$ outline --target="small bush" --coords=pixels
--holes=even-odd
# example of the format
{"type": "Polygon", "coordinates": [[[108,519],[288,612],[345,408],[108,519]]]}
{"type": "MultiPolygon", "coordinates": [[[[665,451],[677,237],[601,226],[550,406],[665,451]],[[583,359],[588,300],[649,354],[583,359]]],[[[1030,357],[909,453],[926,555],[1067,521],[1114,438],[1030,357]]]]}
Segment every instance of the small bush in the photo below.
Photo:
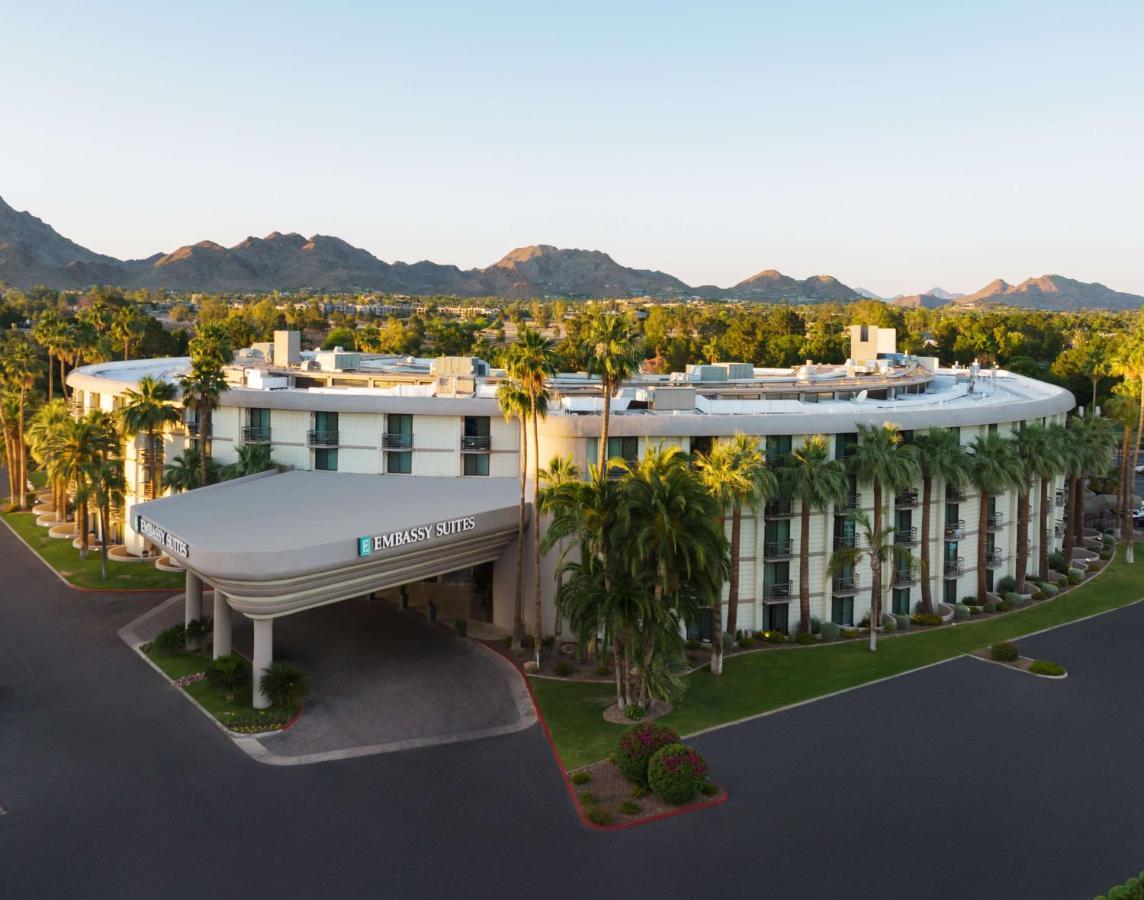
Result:
{"type": "Polygon", "coordinates": [[[625,709],[625,717],[630,720],[635,721],[643,720],[645,713],[644,707],[639,704],[634,703],[629,705],[625,709]]]}
{"type": "Polygon", "coordinates": [[[590,780],[590,774],[585,771],[579,771],[571,774],[571,780],[573,784],[579,786],[588,783],[590,780]]]}
{"type": "Polygon", "coordinates": [[[1041,601],[1045,599],[1047,595],[1041,590],[1038,590],[1033,593],[1033,599],[1037,601],[1041,601]]]}
{"type": "Polygon", "coordinates": [[[1144,871],[1137,876],[1130,879],[1123,884],[1112,887],[1107,894],[1099,896],[1095,900],[1144,900],[1144,871]]]}
{"type": "Polygon", "coordinates": [[[842,628],[840,634],[843,639],[855,639],[859,637],[861,633],[859,629],[855,628],[842,628]]]}
{"type": "Polygon", "coordinates": [[[595,674],[600,677],[606,677],[611,675],[611,669],[606,662],[599,662],[594,669],[595,674]]]}
{"type": "Polygon", "coordinates": [[[685,649],[692,651],[697,651],[701,649],[702,645],[700,641],[695,639],[690,639],[685,642],[685,649]]]}
{"type": "Polygon", "coordinates": [[[963,603],[954,604],[954,616],[955,620],[964,620],[969,618],[970,614],[970,610],[969,606],[963,603]]]}
{"type": "Polygon", "coordinates": [[[197,644],[202,641],[213,637],[213,618],[209,616],[204,616],[192,620],[186,624],[184,633],[185,637],[185,643],[190,644],[197,644]]]}
{"type": "Polygon", "coordinates": [[[964,604],[969,605],[976,603],[978,598],[975,594],[968,594],[963,597],[960,602],[964,604]]]}
{"type": "Polygon", "coordinates": [[[221,657],[212,661],[207,669],[207,679],[211,686],[225,695],[228,700],[232,700],[238,688],[248,683],[251,678],[251,672],[249,664],[242,657],[232,652],[227,656],[221,657]]]}
{"type": "Polygon", "coordinates": [[[615,818],[605,809],[598,806],[593,806],[584,812],[589,821],[598,826],[605,826],[613,824],[615,818]]]}
{"type": "Polygon", "coordinates": [[[1017,587],[1016,579],[1010,575],[1005,575],[997,582],[996,591],[1001,594],[1009,592],[1015,591],[1017,587]]]}
{"type": "Polygon", "coordinates": [[[996,604],[996,611],[1000,613],[1008,612],[1014,609],[1013,605],[1008,600],[1002,600],[996,604]]]}
{"type": "Polygon", "coordinates": [[[986,613],[993,613],[997,612],[998,605],[996,601],[989,600],[980,608],[986,613]]]}
{"type": "Polygon", "coordinates": [[[981,606],[974,605],[972,606],[967,606],[970,616],[977,616],[982,614],[983,610],[981,606]]]}
{"type": "Polygon", "coordinates": [[[893,617],[899,630],[903,631],[908,630],[910,623],[910,615],[904,614],[894,614],[893,617]]]}
{"type": "Polygon", "coordinates": [[[994,661],[1007,662],[1012,662],[1017,660],[1019,656],[1019,651],[1016,645],[1011,642],[1005,641],[994,644],[990,647],[990,656],[994,661]]]}
{"type": "Polygon", "coordinates": [[[702,794],[709,797],[717,795],[719,792],[719,787],[715,784],[710,782],[706,782],[701,785],[699,789],[702,794]]]}
{"type": "Polygon", "coordinates": [[[739,639],[738,644],[739,648],[743,650],[749,650],[754,648],[755,642],[753,638],[747,636],[739,639]]]}
{"type": "Polygon", "coordinates": [[[305,672],[287,662],[279,661],[271,664],[262,675],[259,684],[262,691],[270,700],[274,706],[289,708],[295,707],[309,696],[311,689],[309,675],[305,672]]]}
{"type": "Polygon", "coordinates": [[[722,640],[723,653],[728,654],[735,648],[735,640],[731,635],[724,633],[722,640]]]}
{"type": "Polygon", "coordinates": [[[675,743],[659,749],[651,758],[648,768],[648,782],[651,789],[666,802],[676,804],[686,803],[694,797],[701,784],[705,782],[708,770],[707,762],[696,750],[679,743],[675,743]]]}
{"type": "Polygon", "coordinates": [[[822,621],[816,617],[811,617],[810,621],[811,627],[811,634],[817,635],[821,632],[822,621]]]}
{"type": "Polygon", "coordinates": [[[838,625],[832,622],[823,622],[821,628],[821,634],[823,642],[831,642],[836,641],[839,637],[841,629],[838,625]]]}
{"type": "Polygon", "coordinates": [[[780,631],[775,630],[771,631],[763,631],[763,640],[767,643],[780,644],[786,642],[786,635],[780,631]]]}
{"type": "Polygon", "coordinates": [[[1046,660],[1036,660],[1030,666],[1029,671],[1035,674],[1058,677],[1064,675],[1066,672],[1065,668],[1057,663],[1046,660]]]}
{"type": "Polygon", "coordinates": [[[1040,584],[1040,590],[1046,597],[1051,598],[1057,596],[1059,592],[1059,588],[1055,585],[1047,582],[1040,584]]]}
{"type": "Polygon", "coordinates": [[[640,804],[633,800],[624,800],[619,807],[622,814],[630,816],[638,814],[640,812],[641,808],[640,804]]]}
{"type": "Polygon", "coordinates": [[[648,792],[646,789],[638,785],[632,785],[629,793],[632,798],[637,799],[643,798],[648,792]]]}
{"type": "Polygon", "coordinates": [[[888,615],[883,615],[881,624],[884,631],[892,632],[897,630],[898,624],[894,616],[886,614],[888,615]]]}
{"type": "Polygon", "coordinates": [[[554,674],[560,677],[568,677],[574,674],[575,668],[571,661],[562,658],[556,661],[554,665],[554,674]]]}
{"type": "Polygon", "coordinates": [[[615,761],[617,766],[628,781],[643,788],[648,788],[648,764],[653,755],[664,747],[679,743],[680,739],[678,733],[672,728],[653,722],[643,722],[627,729],[620,737],[615,761]]]}
{"type": "Polygon", "coordinates": [[[160,654],[169,654],[182,652],[185,648],[186,630],[184,624],[177,624],[161,631],[154,639],[152,643],[153,649],[160,654]]]}
{"type": "Polygon", "coordinates": [[[597,801],[596,795],[589,791],[580,792],[579,799],[583,806],[589,806],[594,805],[597,801]]]}
{"type": "Polygon", "coordinates": [[[918,613],[911,616],[911,623],[917,625],[928,627],[936,626],[942,624],[942,620],[941,616],[935,613],[918,613]]]}
{"type": "Polygon", "coordinates": [[[1064,574],[1067,568],[1065,559],[1063,553],[1059,551],[1054,551],[1048,555],[1048,562],[1051,570],[1064,574]]]}
{"type": "Polygon", "coordinates": [[[1082,576],[1075,573],[1075,570],[1071,570],[1067,577],[1070,585],[1076,585],[1080,584],[1082,580],[1082,576]]]}
{"type": "Polygon", "coordinates": [[[817,639],[813,633],[800,632],[795,639],[796,643],[803,645],[807,645],[816,643],[817,639]]]}
{"type": "Polygon", "coordinates": [[[1026,603],[1025,598],[1021,595],[1014,592],[1010,592],[1005,595],[1005,600],[1013,609],[1021,609],[1026,603]]]}

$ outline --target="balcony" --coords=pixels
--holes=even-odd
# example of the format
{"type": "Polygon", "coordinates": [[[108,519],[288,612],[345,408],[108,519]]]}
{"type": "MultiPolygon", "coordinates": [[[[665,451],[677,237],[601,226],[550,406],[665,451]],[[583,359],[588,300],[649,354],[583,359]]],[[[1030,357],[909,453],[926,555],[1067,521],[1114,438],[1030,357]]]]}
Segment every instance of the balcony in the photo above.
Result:
{"type": "Polygon", "coordinates": [[[856,512],[861,508],[862,496],[860,492],[854,491],[846,496],[846,497],[836,508],[839,512],[849,513],[856,512]]]}
{"type": "Polygon", "coordinates": [[[256,444],[269,444],[271,440],[270,437],[270,430],[268,427],[252,426],[244,426],[242,429],[242,438],[243,444],[251,445],[256,444]]]}
{"type": "Polygon", "coordinates": [[[894,542],[895,546],[915,546],[918,542],[918,530],[915,526],[910,528],[900,529],[895,530],[894,535],[894,542]]]}
{"type": "Polygon", "coordinates": [[[1003,529],[1005,525],[1004,516],[1002,513],[990,513],[987,517],[986,525],[987,531],[995,532],[1003,529]]]}
{"type": "Polygon", "coordinates": [[[768,559],[782,560],[783,559],[790,559],[793,555],[793,540],[788,540],[782,541],[774,541],[766,542],[764,546],[764,557],[768,559]]]}
{"type": "Polygon", "coordinates": [[[791,518],[793,515],[793,503],[789,500],[774,500],[766,503],[764,513],[764,518],[769,519],[774,519],[791,518]]]}
{"type": "Polygon", "coordinates": [[[918,507],[918,492],[912,489],[896,494],[894,503],[896,509],[912,509],[918,507]]]}
{"type": "Polygon", "coordinates": [[[150,468],[164,463],[164,451],[161,449],[143,449],[138,451],[138,461],[145,467],[150,468]]]}
{"type": "Polygon", "coordinates": [[[770,584],[765,584],[763,590],[763,597],[764,601],[787,601],[791,596],[792,581],[770,584]]]}
{"type": "Polygon", "coordinates": [[[964,539],[965,533],[965,521],[959,518],[956,522],[946,524],[944,532],[946,540],[960,540],[964,539]]]}
{"type": "Polygon", "coordinates": [[[1056,507],[1061,508],[1066,507],[1066,492],[1063,490],[1057,490],[1055,493],[1054,502],[1056,507]]]}
{"type": "Polygon", "coordinates": [[[157,496],[154,490],[153,485],[150,479],[148,479],[142,483],[140,492],[145,502],[156,499],[157,496]]]}
{"type": "Polygon", "coordinates": [[[315,448],[328,448],[337,447],[339,443],[339,431],[327,429],[312,429],[308,431],[307,441],[309,447],[315,448]]]}
{"type": "Polygon", "coordinates": [[[918,580],[918,573],[916,567],[899,567],[894,569],[892,577],[892,586],[898,588],[909,587],[917,584],[918,580]]]}
{"type": "Polygon", "coordinates": [[[198,422],[187,422],[185,425],[187,435],[196,439],[203,437],[211,438],[213,431],[213,425],[209,424],[203,425],[198,422]]]}
{"type": "Polygon", "coordinates": [[[491,448],[491,437],[487,435],[482,436],[476,435],[464,435],[461,439],[461,443],[460,448],[462,452],[489,452],[491,448]]]}
{"type": "Polygon", "coordinates": [[[967,498],[967,492],[965,486],[961,485],[946,485],[946,502],[951,503],[955,503],[964,502],[967,498]]]}
{"type": "Polygon", "coordinates": [[[834,549],[855,549],[857,545],[857,534],[835,534],[833,540],[834,549]]]}
{"type": "Polygon", "coordinates": [[[990,569],[997,569],[1003,564],[1004,558],[1000,550],[996,548],[991,551],[987,552],[985,559],[986,567],[990,569]]]}
{"type": "Polygon", "coordinates": [[[855,595],[860,589],[859,577],[855,574],[847,576],[835,576],[832,583],[832,595],[842,597],[855,595]]]}
{"type": "Polygon", "coordinates": [[[1065,529],[1064,523],[1058,523],[1060,522],[1054,524],[1053,529],[1054,533],[1054,537],[1059,539],[1064,537],[1065,529]]]}
{"type": "Polygon", "coordinates": [[[382,435],[382,447],[386,450],[408,450],[412,449],[413,438],[411,434],[393,433],[387,433],[382,435]]]}
{"type": "Polygon", "coordinates": [[[947,557],[944,560],[943,577],[946,579],[954,579],[964,574],[965,569],[964,558],[960,557],[953,558],[947,557]]]}

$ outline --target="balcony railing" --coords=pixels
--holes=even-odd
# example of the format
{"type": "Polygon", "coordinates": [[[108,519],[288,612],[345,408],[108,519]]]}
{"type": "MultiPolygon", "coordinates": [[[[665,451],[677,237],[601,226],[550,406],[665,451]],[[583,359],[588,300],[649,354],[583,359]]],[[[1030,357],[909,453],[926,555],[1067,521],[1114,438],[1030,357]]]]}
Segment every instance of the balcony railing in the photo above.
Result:
{"type": "Polygon", "coordinates": [[[270,443],[270,429],[267,427],[255,426],[244,426],[242,429],[242,439],[244,444],[266,444],[270,443]]]}
{"type": "Polygon", "coordinates": [[[994,550],[987,552],[985,560],[986,567],[992,569],[998,568],[1003,564],[1004,558],[1000,550],[995,548],[994,550]]]}
{"type": "Polygon", "coordinates": [[[857,545],[857,534],[834,534],[833,545],[835,549],[854,549],[857,545]]]}
{"type": "Polygon", "coordinates": [[[772,519],[789,518],[793,516],[793,503],[789,500],[774,500],[766,503],[764,511],[764,517],[772,519]]]}
{"type": "Polygon", "coordinates": [[[964,574],[965,568],[963,557],[951,558],[948,557],[944,559],[943,578],[950,579],[956,578],[964,574]]]}
{"type": "Polygon", "coordinates": [[[918,492],[912,489],[898,493],[895,497],[895,508],[900,509],[910,509],[918,507],[918,492]]]}
{"type": "Polygon", "coordinates": [[[413,439],[411,434],[393,433],[387,433],[383,435],[382,442],[383,449],[390,450],[408,450],[412,448],[413,439]]]}
{"type": "Polygon", "coordinates": [[[461,450],[464,452],[488,452],[491,447],[491,437],[486,435],[482,436],[464,435],[461,439],[461,450]]]}
{"type": "Polygon", "coordinates": [[[986,526],[988,531],[997,531],[1005,527],[1004,514],[997,512],[999,513],[992,513],[987,516],[986,526]]]}
{"type": "Polygon", "coordinates": [[[964,538],[965,534],[965,525],[964,520],[960,519],[955,522],[946,524],[945,529],[945,538],[948,540],[960,540],[964,538]]]}
{"type": "Polygon", "coordinates": [[[141,486],[141,490],[140,493],[145,501],[156,499],[156,495],[151,480],[147,479],[141,486]]]}
{"type": "Polygon", "coordinates": [[[327,429],[312,429],[308,431],[308,446],[313,447],[327,448],[330,447],[337,447],[339,443],[339,431],[327,429]]]}
{"type": "Polygon", "coordinates": [[[859,577],[855,574],[847,576],[835,576],[832,585],[832,594],[835,596],[850,596],[856,594],[860,589],[859,577]]]}
{"type": "Polygon", "coordinates": [[[765,584],[763,590],[764,600],[788,600],[791,595],[792,581],[783,582],[770,584],[765,584]]]}
{"type": "Polygon", "coordinates": [[[1064,538],[1065,528],[1064,523],[1058,523],[1060,522],[1054,524],[1054,536],[1057,538],[1064,538]]]}
{"type": "Polygon", "coordinates": [[[774,541],[766,542],[764,546],[764,556],[769,559],[790,559],[793,554],[793,540],[786,540],[784,541],[774,541]]]}
{"type": "Polygon", "coordinates": [[[844,512],[857,512],[861,507],[862,496],[860,492],[854,491],[847,495],[837,509],[844,512]]]}
{"type": "Polygon", "coordinates": [[[146,467],[152,467],[157,463],[161,465],[164,460],[164,451],[161,449],[143,449],[138,452],[139,462],[146,467]]]}
{"type": "Polygon", "coordinates": [[[1056,506],[1062,508],[1066,505],[1066,492],[1063,490],[1056,490],[1054,500],[1056,506]]]}
{"type": "Polygon", "coordinates": [[[892,583],[894,587],[908,587],[916,584],[918,580],[918,573],[916,567],[903,567],[894,569],[892,579],[892,583]]]}
{"type": "Polygon", "coordinates": [[[208,424],[204,425],[198,422],[187,422],[185,425],[187,435],[193,438],[206,437],[212,436],[213,428],[213,424],[208,424]]]}
{"type": "Polygon", "coordinates": [[[897,546],[915,546],[918,542],[918,530],[915,526],[910,528],[898,529],[894,531],[894,544],[897,546]]]}
{"type": "Polygon", "coordinates": [[[967,498],[967,492],[965,487],[960,485],[956,486],[952,485],[946,485],[946,502],[964,502],[967,498]]]}

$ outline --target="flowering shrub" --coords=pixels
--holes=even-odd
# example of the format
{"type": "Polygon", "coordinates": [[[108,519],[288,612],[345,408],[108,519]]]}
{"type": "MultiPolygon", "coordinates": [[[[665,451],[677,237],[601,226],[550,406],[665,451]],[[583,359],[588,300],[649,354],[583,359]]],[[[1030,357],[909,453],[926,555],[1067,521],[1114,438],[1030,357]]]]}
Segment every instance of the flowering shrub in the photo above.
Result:
{"type": "Polygon", "coordinates": [[[680,740],[679,734],[669,727],[652,722],[644,722],[629,728],[621,735],[615,760],[616,765],[629,782],[644,788],[648,787],[648,768],[649,762],[655,753],[666,746],[677,744],[680,740]]]}
{"type": "Polygon", "coordinates": [[[775,630],[770,630],[762,632],[762,639],[768,643],[784,643],[786,640],[786,636],[783,632],[775,630]]]}
{"type": "Polygon", "coordinates": [[[648,765],[648,781],[651,788],[665,802],[676,804],[686,803],[694,797],[701,785],[705,783],[709,765],[700,754],[691,748],[679,743],[675,743],[662,748],[653,755],[648,765]]]}
{"type": "Polygon", "coordinates": [[[636,721],[644,718],[645,714],[645,710],[640,704],[635,703],[627,706],[625,710],[625,716],[630,720],[636,721]]]}
{"type": "Polygon", "coordinates": [[[933,613],[918,613],[911,616],[910,620],[912,624],[930,627],[943,624],[941,616],[933,613]]]}

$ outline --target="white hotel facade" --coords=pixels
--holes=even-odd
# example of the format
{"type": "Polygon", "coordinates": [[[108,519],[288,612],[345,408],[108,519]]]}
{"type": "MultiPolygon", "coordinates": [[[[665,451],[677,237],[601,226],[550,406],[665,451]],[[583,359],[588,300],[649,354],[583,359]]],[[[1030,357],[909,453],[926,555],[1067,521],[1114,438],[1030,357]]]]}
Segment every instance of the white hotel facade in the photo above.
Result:
{"type": "MultiPolygon", "coordinates": [[[[149,517],[199,494],[197,516],[165,520],[177,561],[201,577],[251,619],[269,618],[404,582],[409,597],[455,607],[444,612],[511,626],[515,524],[484,527],[481,517],[494,508],[502,521],[517,495],[519,424],[502,418],[495,396],[500,373],[473,359],[418,360],[336,351],[302,353],[296,333],[279,332],[275,342],[239,352],[226,374],[230,386],[214,414],[211,439],[215,461],[232,464],[243,444],[267,444],[276,463],[305,473],[318,492],[263,491],[244,506],[242,480],[142,507],[149,517]],[[280,572],[266,559],[260,572],[233,562],[246,531],[236,531],[230,548],[210,547],[212,518],[246,522],[269,546],[290,533],[329,535],[336,546],[427,526],[420,558],[382,575],[386,560],[339,551],[307,561],[307,542],[290,539],[293,555],[280,572]],[[445,515],[473,522],[437,530],[445,515]],[[197,555],[195,533],[204,545],[197,555]]],[[[849,363],[774,370],[733,363],[689,367],[687,373],[636,377],[614,399],[609,441],[611,455],[634,459],[665,445],[696,453],[738,432],[759,437],[769,460],[776,463],[814,433],[824,435],[837,458],[845,458],[860,426],[894,422],[906,436],[934,427],[956,429],[964,446],[988,430],[1008,435],[1030,423],[1062,422],[1076,401],[1066,390],[1010,372],[938,367],[935,360],[897,355],[892,331],[855,325],[849,363]]],[[[855,625],[871,605],[868,563],[839,578],[828,575],[831,551],[854,540],[853,511],[872,512],[872,492],[855,480],[846,505],[813,514],[808,547],[799,546],[798,507],[778,500],[745,512],[742,533],[740,628],[789,630],[797,626],[799,556],[808,555],[812,614],[823,620],[855,625]]],[[[976,589],[978,499],[972,488],[955,491],[934,485],[930,581],[936,601],[952,602],[976,589]]],[[[583,472],[596,456],[602,402],[598,382],[582,373],[552,378],[550,410],[538,433],[542,466],[556,455],[570,456],[583,472]]],[[[77,410],[118,408],[125,392],[147,374],[173,380],[189,366],[185,358],[101,363],[77,369],[68,376],[77,410]]],[[[148,467],[171,460],[196,438],[198,423],[190,416],[162,436],[162,447],[147,448],[144,434],[128,442],[125,544],[135,554],[146,548],[136,507],[149,502],[148,467]]],[[[1009,493],[990,500],[988,540],[989,582],[1014,572],[1017,496],[1009,493]]],[[[917,556],[923,514],[920,486],[885,498],[885,513],[902,545],[917,556]]],[[[920,599],[922,572],[893,565],[885,599],[885,611],[910,612],[920,599]]],[[[543,560],[544,631],[555,625],[553,560],[543,560]]],[[[1049,493],[1053,526],[1064,517],[1059,483],[1049,493]]],[[[1030,527],[1030,558],[1035,559],[1040,534],[1030,527]]],[[[1037,522],[1039,490],[1031,493],[1031,522],[1037,522]]],[[[1050,527],[1053,549],[1060,545],[1060,527],[1050,527]]],[[[533,607],[526,585],[525,621],[533,607]]]]}

